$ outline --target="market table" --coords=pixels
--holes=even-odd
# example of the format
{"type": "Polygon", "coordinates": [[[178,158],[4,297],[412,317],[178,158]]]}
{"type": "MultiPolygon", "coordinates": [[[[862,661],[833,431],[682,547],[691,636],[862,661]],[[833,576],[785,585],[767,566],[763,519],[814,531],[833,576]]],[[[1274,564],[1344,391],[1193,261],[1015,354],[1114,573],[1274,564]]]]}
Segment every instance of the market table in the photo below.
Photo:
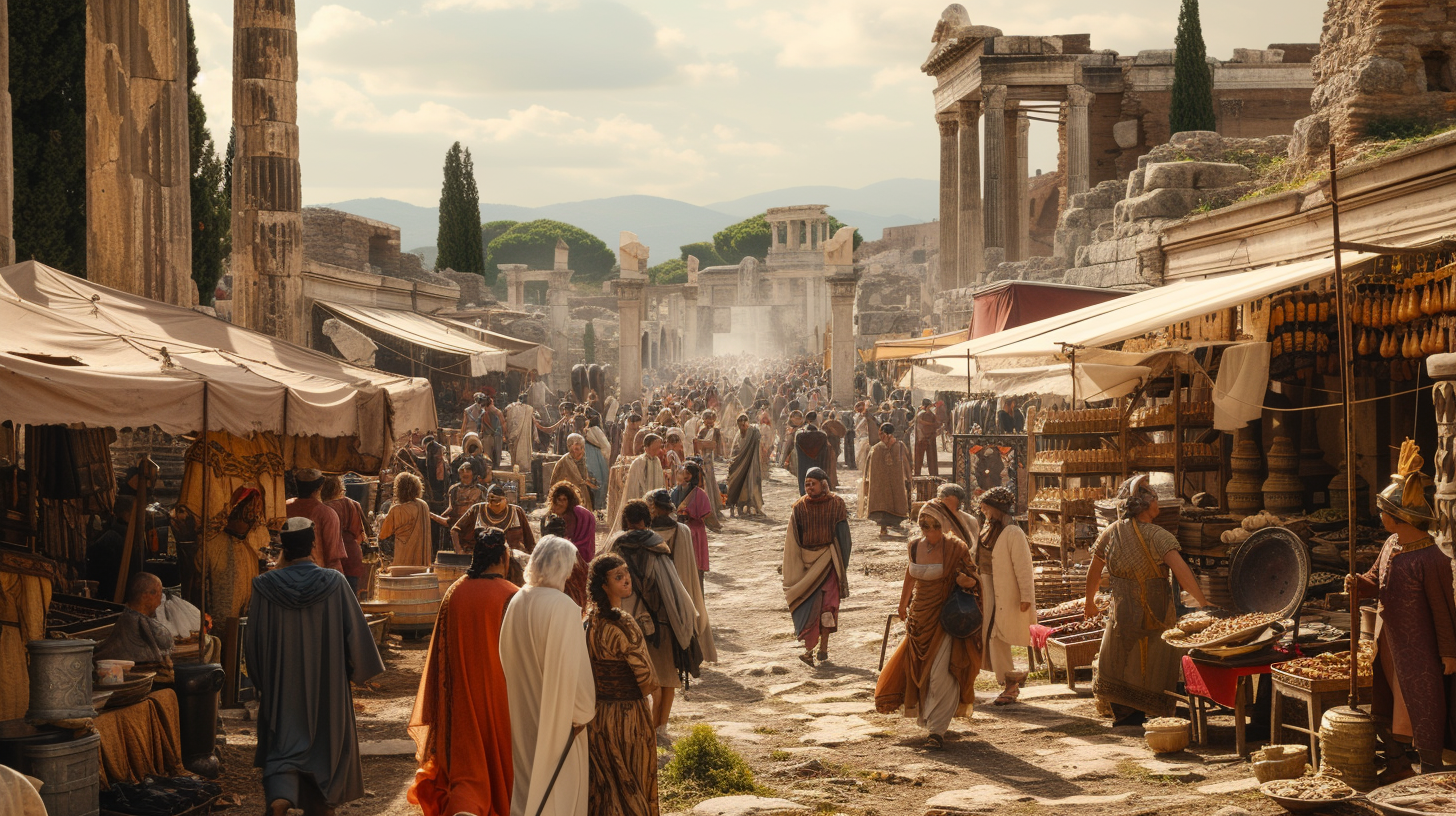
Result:
{"type": "MultiPolygon", "coordinates": [[[[1273,692],[1271,718],[1270,739],[1276,742],[1281,739],[1283,728],[1307,735],[1311,763],[1319,768],[1319,732],[1321,719],[1326,710],[1348,704],[1348,677],[1338,683],[1299,681],[1279,672],[1275,672],[1273,678],[1273,692]],[[1306,726],[1284,722],[1284,707],[1286,698],[1300,701],[1306,708],[1306,726]]],[[[1359,704],[1369,704],[1372,697],[1373,675],[1361,675],[1357,698],[1359,704]]]]}
{"type": "Polygon", "coordinates": [[[99,770],[103,787],[108,787],[113,782],[141,782],[149,775],[172,777],[185,773],[181,759],[180,717],[177,695],[171,688],[153,691],[144,699],[128,707],[105,711],[94,719],[93,726],[101,737],[99,770]]]}
{"type": "Polygon", "coordinates": [[[1249,754],[1245,736],[1246,722],[1245,706],[1251,694],[1250,679],[1271,673],[1272,662],[1288,658],[1282,653],[1275,652],[1277,656],[1265,657],[1266,661],[1249,665],[1232,665],[1228,662],[1196,659],[1186,654],[1182,659],[1185,688],[1195,722],[1194,733],[1199,735],[1199,744],[1206,744],[1206,726],[1203,699],[1233,711],[1235,726],[1236,753],[1243,758],[1249,754]]]}

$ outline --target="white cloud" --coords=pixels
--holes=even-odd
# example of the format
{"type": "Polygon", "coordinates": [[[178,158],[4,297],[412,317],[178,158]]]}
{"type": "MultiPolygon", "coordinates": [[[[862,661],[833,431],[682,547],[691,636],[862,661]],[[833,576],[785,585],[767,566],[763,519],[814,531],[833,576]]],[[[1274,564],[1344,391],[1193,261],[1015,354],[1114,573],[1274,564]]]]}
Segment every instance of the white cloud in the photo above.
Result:
{"type": "Polygon", "coordinates": [[[827,122],[826,126],[834,130],[850,132],[876,130],[890,130],[909,127],[911,123],[892,119],[882,114],[861,112],[855,112],[840,116],[827,122]]]}
{"type": "Polygon", "coordinates": [[[702,63],[680,65],[679,69],[694,84],[702,84],[711,80],[736,81],[739,77],[739,70],[736,64],[729,62],[704,62],[702,63]]]}
{"type": "Polygon", "coordinates": [[[357,33],[381,26],[379,22],[354,9],[334,4],[330,4],[321,7],[311,16],[308,22],[298,33],[299,45],[304,48],[321,45],[337,38],[357,33]]]}
{"type": "Polygon", "coordinates": [[[659,48],[668,48],[680,46],[685,44],[687,39],[685,34],[681,29],[669,27],[657,28],[656,35],[656,43],[659,48]]]}

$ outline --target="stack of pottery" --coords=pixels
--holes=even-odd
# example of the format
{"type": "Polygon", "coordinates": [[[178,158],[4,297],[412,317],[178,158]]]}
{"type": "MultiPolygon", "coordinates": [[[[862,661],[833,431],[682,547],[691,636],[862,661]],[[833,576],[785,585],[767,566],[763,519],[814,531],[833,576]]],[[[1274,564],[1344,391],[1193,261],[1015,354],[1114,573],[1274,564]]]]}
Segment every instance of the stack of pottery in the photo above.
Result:
{"type": "Polygon", "coordinates": [[[1232,477],[1226,487],[1225,491],[1228,510],[1237,516],[1255,515],[1264,508],[1261,477],[1262,463],[1259,445],[1253,439],[1242,439],[1235,444],[1231,458],[1232,477]]]}
{"type": "Polygon", "coordinates": [[[1300,513],[1303,509],[1303,483],[1299,476],[1300,456],[1289,437],[1276,437],[1267,454],[1269,476],[1262,485],[1264,509],[1273,514],[1282,516],[1300,513]]]}

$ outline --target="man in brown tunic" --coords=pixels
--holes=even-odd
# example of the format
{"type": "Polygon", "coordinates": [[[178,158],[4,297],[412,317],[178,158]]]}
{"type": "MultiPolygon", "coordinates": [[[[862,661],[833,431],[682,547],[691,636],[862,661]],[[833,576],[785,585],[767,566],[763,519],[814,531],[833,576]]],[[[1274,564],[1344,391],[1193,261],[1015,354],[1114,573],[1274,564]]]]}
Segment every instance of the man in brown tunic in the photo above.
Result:
{"type": "Polygon", "coordinates": [[[885,423],[879,428],[879,440],[870,451],[866,466],[867,508],[869,517],[879,525],[881,538],[888,538],[888,527],[899,527],[910,514],[910,504],[908,486],[911,473],[911,463],[904,443],[895,437],[893,424],[885,423]]]}
{"type": "Polygon", "coordinates": [[[928,459],[929,472],[930,476],[938,476],[938,456],[936,443],[942,423],[933,410],[931,400],[922,399],[921,407],[915,418],[914,475],[920,475],[923,462],[928,459]]]}

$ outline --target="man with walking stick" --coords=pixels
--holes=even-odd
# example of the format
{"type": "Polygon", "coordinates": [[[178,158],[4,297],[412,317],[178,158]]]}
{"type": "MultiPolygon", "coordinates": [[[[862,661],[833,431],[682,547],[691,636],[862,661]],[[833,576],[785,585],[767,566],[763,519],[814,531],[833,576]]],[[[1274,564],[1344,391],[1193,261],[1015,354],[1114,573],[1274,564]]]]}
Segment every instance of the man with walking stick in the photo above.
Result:
{"type": "Polygon", "coordinates": [[[590,659],[581,625],[581,610],[563,590],[579,555],[573,543],[556,536],[544,536],[536,546],[525,574],[527,586],[513,596],[501,625],[500,652],[510,710],[514,779],[510,816],[583,816],[587,813],[589,774],[586,740],[579,737],[581,729],[595,715],[595,689],[590,659]]]}

